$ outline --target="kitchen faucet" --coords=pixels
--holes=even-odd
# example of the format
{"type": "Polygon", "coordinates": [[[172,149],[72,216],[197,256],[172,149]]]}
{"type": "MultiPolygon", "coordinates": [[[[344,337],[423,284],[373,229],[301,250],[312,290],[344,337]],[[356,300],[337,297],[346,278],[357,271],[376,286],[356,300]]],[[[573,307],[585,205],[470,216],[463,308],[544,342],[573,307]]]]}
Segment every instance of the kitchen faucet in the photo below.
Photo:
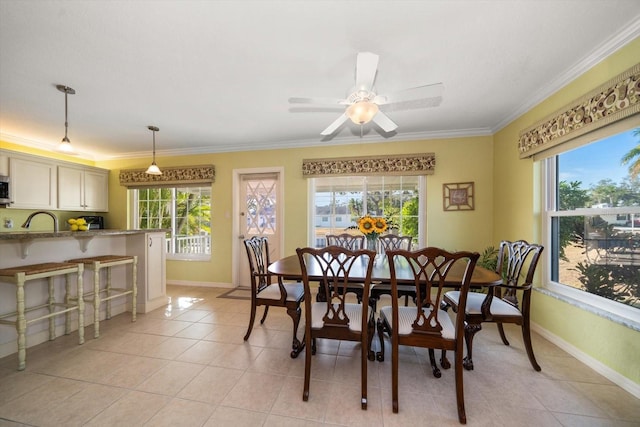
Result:
{"type": "Polygon", "coordinates": [[[53,213],[46,211],[37,211],[30,214],[22,226],[22,228],[29,228],[31,221],[36,215],[40,214],[44,214],[48,215],[53,219],[54,227],[54,232],[58,232],[59,230],[58,219],[53,213]]]}

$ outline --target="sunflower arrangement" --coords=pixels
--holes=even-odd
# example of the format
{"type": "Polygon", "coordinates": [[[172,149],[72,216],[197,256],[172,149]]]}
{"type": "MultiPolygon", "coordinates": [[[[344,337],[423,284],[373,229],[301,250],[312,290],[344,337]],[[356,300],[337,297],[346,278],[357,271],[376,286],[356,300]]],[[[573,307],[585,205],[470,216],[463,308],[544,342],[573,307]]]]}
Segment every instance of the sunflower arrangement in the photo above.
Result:
{"type": "Polygon", "coordinates": [[[367,239],[375,239],[389,228],[389,223],[385,218],[381,217],[371,217],[370,215],[366,215],[366,216],[359,218],[357,222],[358,226],[358,230],[364,234],[367,239]]]}

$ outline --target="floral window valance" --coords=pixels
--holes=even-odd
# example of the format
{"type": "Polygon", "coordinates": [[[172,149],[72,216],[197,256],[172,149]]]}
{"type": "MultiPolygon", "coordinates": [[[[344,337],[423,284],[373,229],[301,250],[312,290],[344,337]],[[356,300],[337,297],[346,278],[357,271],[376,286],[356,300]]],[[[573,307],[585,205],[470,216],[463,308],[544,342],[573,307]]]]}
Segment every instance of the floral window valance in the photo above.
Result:
{"type": "Polygon", "coordinates": [[[145,173],[146,169],[125,169],[120,171],[119,176],[120,184],[129,188],[154,187],[184,186],[214,183],[215,177],[215,167],[212,165],[201,165],[199,166],[162,167],[162,175],[150,175],[145,173]]]}
{"type": "Polygon", "coordinates": [[[521,158],[531,157],[535,154],[546,150],[582,135],[639,113],[640,109],[640,64],[636,64],[632,68],[617,76],[588,94],[580,98],[538,123],[520,133],[518,145],[521,158]]]}
{"type": "Polygon", "coordinates": [[[433,174],[435,169],[435,153],[424,153],[422,154],[392,155],[388,156],[368,156],[339,158],[307,159],[303,160],[302,167],[302,173],[304,177],[310,177],[340,175],[426,175],[433,174]]]}

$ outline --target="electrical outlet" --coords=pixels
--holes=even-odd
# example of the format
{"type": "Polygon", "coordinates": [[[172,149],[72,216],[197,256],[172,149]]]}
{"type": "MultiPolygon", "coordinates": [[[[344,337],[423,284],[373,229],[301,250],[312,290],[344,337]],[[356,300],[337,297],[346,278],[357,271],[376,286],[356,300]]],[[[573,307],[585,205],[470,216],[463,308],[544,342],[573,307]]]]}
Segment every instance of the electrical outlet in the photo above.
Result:
{"type": "Polygon", "coordinates": [[[12,228],[13,228],[13,220],[10,218],[5,218],[4,221],[4,227],[9,229],[12,228]]]}

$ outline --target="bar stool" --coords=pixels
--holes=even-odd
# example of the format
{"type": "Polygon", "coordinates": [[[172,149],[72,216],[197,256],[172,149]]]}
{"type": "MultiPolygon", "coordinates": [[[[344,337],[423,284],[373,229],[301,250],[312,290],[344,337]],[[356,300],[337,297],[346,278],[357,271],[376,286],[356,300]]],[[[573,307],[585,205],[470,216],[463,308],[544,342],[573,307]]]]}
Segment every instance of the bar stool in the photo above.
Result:
{"type": "Polygon", "coordinates": [[[124,297],[130,294],[132,295],[132,322],[136,321],[137,279],[137,256],[115,255],[105,255],[99,256],[69,260],[67,262],[84,264],[87,269],[92,270],[94,274],[93,287],[93,291],[83,295],[86,302],[93,302],[94,314],[94,338],[99,338],[100,306],[102,301],[106,301],[106,320],[111,319],[111,300],[115,298],[124,297]],[[124,287],[112,287],[111,282],[111,267],[122,265],[132,264],[132,281],[130,290],[124,287]],[[100,280],[100,273],[101,269],[106,269],[106,280],[105,287],[101,289],[100,280]]]}
{"type": "Polygon", "coordinates": [[[49,340],[55,340],[55,316],[65,314],[65,335],[71,334],[71,326],[70,311],[78,310],[78,326],[79,344],[84,344],[84,325],[83,276],[84,266],[80,263],[44,263],[0,269],[0,281],[9,282],[16,285],[16,312],[0,315],[0,324],[12,325],[16,327],[17,333],[18,359],[18,370],[24,370],[26,366],[26,326],[31,323],[49,318],[49,340]],[[25,282],[48,277],[48,299],[47,303],[31,307],[26,307],[25,296],[25,282]],[[64,303],[56,302],[54,292],[54,277],[65,275],[65,292],[64,303]],[[49,313],[29,320],[26,319],[26,313],[48,307],[49,313]],[[77,297],[73,298],[70,294],[70,280],[74,272],[77,277],[77,297]],[[5,319],[15,317],[15,321],[5,319]],[[60,311],[55,308],[62,308],[60,311]],[[76,303],[71,302],[75,299],[76,303]]]}

